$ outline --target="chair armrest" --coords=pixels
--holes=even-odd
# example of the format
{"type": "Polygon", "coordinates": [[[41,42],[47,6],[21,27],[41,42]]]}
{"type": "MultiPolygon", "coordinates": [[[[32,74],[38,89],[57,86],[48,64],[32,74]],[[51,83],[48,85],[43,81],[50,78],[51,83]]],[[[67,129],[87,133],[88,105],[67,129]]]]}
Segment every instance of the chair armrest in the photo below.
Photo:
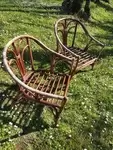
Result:
{"type": "Polygon", "coordinates": [[[95,38],[93,36],[89,35],[92,40],[96,42],[96,43],[102,47],[103,47],[106,45],[104,44],[103,43],[99,41],[95,38]]]}
{"type": "Polygon", "coordinates": [[[91,35],[90,34],[82,22],[78,21],[82,26],[86,34],[94,41],[98,44],[103,47],[106,45],[96,39],[91,35]]]}
{"type": "Polygon", "coordinates": [[[31,36],[28,36],[34,39],[35,41],[35,43],[36,41],[38,45],[39,44],[43,49],[48,51],[52,53],[58,57],[62,58],[63,59],[67,59],[68,61],[72,61],[73,59],[74,58],[70,58],[65,56],[61,54],[56,52],[53,50],[49,48],[42,42],[38,40],[38,39],[31,36]]]}
{"type": "Polygon", "coordinates": [[[99,45],[103,47],[106,46],[104,44],[96,39],[91,35],[90,34],[86,28],[83,23],[79,22],[82,26],[86,34],[94,41],[99,45]]]}
{"type": "Polygon", "coordinates": [[[70,61],[71,62],[70,65],[71,66],[70,71],[71,77],[72,75],[72,73],[76,70],[79,60],[80,56],[78,55],[77,55],[70,50],[61,43],[61,44],[65,49],[67,51],[71,53],[72,53],[73,57],[70,58],[66,56],[56,52],[53,50],[49,48],[45,45],[39,40],[36,38],[29,36],[34,39],[37,43],[38,44],[45,50],[49,51],[50,52],[56,56],[67,61],[65,62],[68,63],[70,61]],[[76,62],[75,64],[75,60],[76,58],[76,62]]]}

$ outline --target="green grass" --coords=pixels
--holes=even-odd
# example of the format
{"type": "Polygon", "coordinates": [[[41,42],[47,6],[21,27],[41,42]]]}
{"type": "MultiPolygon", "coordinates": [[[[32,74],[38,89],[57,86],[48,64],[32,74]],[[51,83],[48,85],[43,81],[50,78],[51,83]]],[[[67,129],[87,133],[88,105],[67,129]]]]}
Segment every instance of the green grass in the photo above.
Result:
{"type": "MultiPolygon", "coordinates": [[[[92,72],[89,68],[86,70],[77,74],[73,79],[70,85],[68,97],[69,99],[63,112],[57,128],[52,128],[51,126],[52,116],[48,109],[44,109],[43,113],[40,115],[41,108],[38,104],[32,103],[20,103],[12,108],[10,106],[12,100],[15,95],[16,91],[13,86],[13,82],[7,73],[0,68],[0,143],[0,150],[112,150],[113,148],[113,3],[111,0],[110,5],[103,3],[97,7],[93,2],[91,6],[92,18],[90,22],[85,22],[85,24],[91,33],[97,38],[106,44],[106,46],[99,62],[92,72]]],[[[32,0],[32,2],[29,0],[1,0],[0,3],[0,63],[2,60],[2,50],[5,45],[9,40],[18,35],[23,34],[29,34],[34,36],[38,38],[51,48],[55,49],[55,39],[53,27],[54,22],[59,18],[66,16],[61,14],[59,9],[55,9],[62,4],[60,0],[32,0]]]]}

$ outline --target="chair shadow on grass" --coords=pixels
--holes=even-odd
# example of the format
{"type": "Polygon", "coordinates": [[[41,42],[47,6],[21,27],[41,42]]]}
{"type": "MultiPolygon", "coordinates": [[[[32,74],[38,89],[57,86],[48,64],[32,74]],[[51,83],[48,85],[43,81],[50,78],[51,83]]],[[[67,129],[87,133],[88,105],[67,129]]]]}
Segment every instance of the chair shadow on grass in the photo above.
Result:
{"type": "Polygon", "coordinates": [[[61,6],[54,5],[50,6],[52,5],[45,5],[41,4],[37,5],[34,7],[34,5],[32,6],[33,5],[30,6],[26,5],[22,7],[21,7],[14,5],[6,5],[8,4],[0,6],[0,11],[10,11],[17,12],[15,11],[22,12],[28,13],[26,12],[30,13],[29,12],[33,13],[44,14],[49,14],[47,13],[54,14],[63,14],[63,12],[61,6]]]}
{"type": "Polygon", "coordinates": [[[35,102],[31,102],[29,99],[28,101],[23,99],[24,100],[18,101],[20,100],[16,99],[17,93],[17,89],[18,91],[17,85],[8,85],[8,87],[6,83],[2,86],[7,86],[7,88],[3,91],[1,92],[0,90],[0,119],[3,123],[1,124],[6,125],[14,125],[18,127],[16,128],[21,128],[22,130],[22,132],[18,134],[18,133],[15,134],[9,137],[4,139],[0,139],[0,143],[2,143],[6,142],[10,139],[16,138],[19,136],[20,136],[33,132],[41,130],[44,130],[44,128],[48,128],[49,126],[43,119],[41,116],[42,115],[44,106],[39,104],[35,102]]]}

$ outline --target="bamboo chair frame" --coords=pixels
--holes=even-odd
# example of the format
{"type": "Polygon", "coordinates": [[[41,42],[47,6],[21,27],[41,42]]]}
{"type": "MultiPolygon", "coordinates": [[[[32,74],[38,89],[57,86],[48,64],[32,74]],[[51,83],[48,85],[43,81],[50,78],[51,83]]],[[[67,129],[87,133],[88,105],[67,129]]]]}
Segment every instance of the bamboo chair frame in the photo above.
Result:
{"type": "Polygon", "coordinates": [[[5,69],[10,75],[16,83],[18,86],[18,94],[17,98],[20,99],[24,98],[24,99],[28,100],[32,100],[49,107],[52,111],[54,116],[55,126],[57,123],[60,115],[65,105],[68,98],[67,97],[67,93],[72,76],[73,69],[75,68],[74,65],[74,58],[69,58],[52,50],[43,44],[41,41],[34,37],[29,35],[21,35],[14,38],[8,42],[4,48],[3,53],[3,62],[5,69]],[[34,51],[31,43],[35,43],[38,48],[35,47],[36,54],[38,49],[43,49],[47,54],[51,54],[50,57],[50,64],[49,69],[47,68],[39,68],[36,70],[34,66],[34,57],[33,53],[34,51]],[[56,72],[55,68],[58,62],[62,61],[60,62],[64,61],[68,66],[68,72],[56,72]],[[26,67],[25,57],[28,53],[29,58],[30,70],[26,67]]]}
{"type": "Polygon", "coordinates": [[[92,36],[90,34],[82,22],[77,19],[69,18],[61,18],[56,21],[54,26],[54,30],[56,38],[57,52],[60,54],[62,54],[67,57],[70,58],[74,57],[75,59],[75,71],[73,75],[77,72],[83,69],[88,66],[92,66],[92,70],[94,66],[96,61],[97,61],[105,45],[96,39],[92,36]],[[99,52],[98,50],[98,55],[95,55],[90,52],[92,49],[93,53],[94,51],[99,49],[100,48],[99,52]],[[81,43],[78,45],[79,38],[80,40],[81,38],[81,43]]]}

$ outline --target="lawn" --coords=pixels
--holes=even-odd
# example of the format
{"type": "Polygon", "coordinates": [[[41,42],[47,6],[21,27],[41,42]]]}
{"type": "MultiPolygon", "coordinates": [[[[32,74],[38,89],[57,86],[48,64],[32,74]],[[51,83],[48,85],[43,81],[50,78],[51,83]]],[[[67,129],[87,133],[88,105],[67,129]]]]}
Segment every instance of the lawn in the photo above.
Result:
{"type": "MultiPolygon", "coordinates": [[[[98,63],[95,65],[94,70],[86,69],[82,72],[79,73],[73,78],[69,88],[68,96],[69,98],[65,108],[62,113],[58,126],[59,127],[53,128],[51,124],[53,119],[51,114],[46,107],[41,115],[40,112],[39,105],[35,103],[30,102],[26,103],[19,103],[11,107],[12,100],[16,93],[16,87],[14,83],[7,73],[0,67],[0,150],[112,150],[113,148],[113,2],[111,1],[109,5],[103,2],[99,5],[92,3],[91,8],[92,17],[90,21],[84,23],[88,29],[92,34],[94,36],[101,41],[106,44],[106,45],[98,63]]],[[[55,44],[54,27],[54,22],[59,18],[67,16],[61,13],[60,8],[61,4],[61,0],[14,0],[1,0],[0,3],[0,64],[2,61],[2,52],[3,48],[8,41],[14,37],[18,35],[25,34],[29,34],[35,37],[40,39],[45,44],[49,47],[55,50],[56,46],[55,44]]]]}

